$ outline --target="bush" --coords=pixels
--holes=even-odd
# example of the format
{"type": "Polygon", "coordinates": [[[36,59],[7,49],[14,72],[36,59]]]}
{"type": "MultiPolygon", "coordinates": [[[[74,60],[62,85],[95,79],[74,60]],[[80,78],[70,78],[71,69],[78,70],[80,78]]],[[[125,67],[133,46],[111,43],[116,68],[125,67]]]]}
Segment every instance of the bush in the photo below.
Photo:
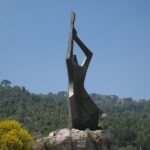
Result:
{"type": "Polygon", "coordinates": [[[31,135],[27,132],[28,131],[24,129],[20,123],[14,120],[3,120],[5,121],[0,121],[0,150],[27,150],[31,149],[31,143],[32,139],[31,135]]]}
{"type": "Polygon", "coordinates": [[[135,148],[130,145],[129,146],[120,148],[116,150],[135,150],[135,148]]]}

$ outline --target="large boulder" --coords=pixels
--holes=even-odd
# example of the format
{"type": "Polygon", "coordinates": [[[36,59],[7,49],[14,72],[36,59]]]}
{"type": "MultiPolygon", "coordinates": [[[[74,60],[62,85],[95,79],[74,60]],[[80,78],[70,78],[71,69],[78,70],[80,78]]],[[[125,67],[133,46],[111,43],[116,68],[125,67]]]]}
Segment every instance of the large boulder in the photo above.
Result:
{"type": "Polygon", "coordinates": [[[110,148],[109,144],[111,137],[110,133],[106,130],[97,130],[93,131],[87,130],[84,131],[75,129],[68,129],[64,128],[66,129],[62,129],[51,132],[48,137],[41,138],[37,140],[33,147],[33,150],[109,150],[110,148]]]}

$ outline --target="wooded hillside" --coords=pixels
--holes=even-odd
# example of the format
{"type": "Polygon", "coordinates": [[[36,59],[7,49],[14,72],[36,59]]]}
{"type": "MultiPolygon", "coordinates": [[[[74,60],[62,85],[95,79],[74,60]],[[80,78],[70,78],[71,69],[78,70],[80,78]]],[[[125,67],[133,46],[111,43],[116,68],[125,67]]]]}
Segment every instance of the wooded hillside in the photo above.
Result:
{"type": "MultiPolygon", "coordinates": [[[[15,119],[22,123],[29,131],[36,138],[41,136],[48,135],[51,131],[56,129],[61,128],[67,127],[68,116],[67,103],[66,92],[58,92],[57,94],[51,93],[46,95],[40,94],[35,94],[31,93],[24,87],[14,86],[13,88],[10,84],[6,84],[2,83],[0,87],[0,120],[7,119],[15,119]]],[[[150,150],[150,100],[144,100],[139,102],[133,101],[129,103],[120,103],[120,98],[114,95],[109,96],[97,94],[91,94],[91,96],[95,102],[108,116],[102,123],[108,125],[108,128],[113,135],[113,142],[112,140],[113,149],[117,149],[121,150],[125,149],[128,150],[133,149],[150,150]]]]}

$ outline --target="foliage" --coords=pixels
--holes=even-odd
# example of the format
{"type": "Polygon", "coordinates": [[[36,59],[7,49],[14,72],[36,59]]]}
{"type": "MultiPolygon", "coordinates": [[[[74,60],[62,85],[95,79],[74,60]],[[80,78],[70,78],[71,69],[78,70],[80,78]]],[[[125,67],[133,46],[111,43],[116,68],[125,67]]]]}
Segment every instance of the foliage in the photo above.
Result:
{"type": "Polygon", "coordinates": [[[1,80],[0,86],[7,87],[9,87],[11,85],[11,81],[7,80],[3,80],[2,82],[1,80]]]}
{"type": "Polygon", "coordinates": [[[31,141],[32,139],[29,133],[23,128],[22,127],[20,123],[14,120],[3,120],[5,121],[0,121],[0,150],[29,150],[31,145],[31,141]]]}
{"type": "MultiPolygon", "coordinates": [[[[5,86],[0,86],[0,119],[15,119],[20,121],[32,134],[36,138],[47,135],[53,130],[61,128],[67,127],[68,121],[68,116],[67,101],[66,92],[58,92],[57,94],[51,93],[46,94],[48,95],[38,94],[34,94],[27,91],[25,87],[13,86],[15,87],[5,86]]],[[[141,103],[134,101],[128,104],[122,104],[118,103],[119,98],[117,96],[113,95],[110,96],[97,94],[93,93],[95,94],[91,94],[92,98],[95,102],[108,116],[105,121],[104,124],[108,125],[111,133],[113,134],[112,149],[131,149],[132,146],[134,149],[149,150],[150,144],[150,100],[145,101],[141,103]]]]}
{"type": "Polygon", "coordinates": [[[115,149],[118,150],[136,150],[133,146],[129,145],[129,146],[118,148],[120,149],[115,149]]]}

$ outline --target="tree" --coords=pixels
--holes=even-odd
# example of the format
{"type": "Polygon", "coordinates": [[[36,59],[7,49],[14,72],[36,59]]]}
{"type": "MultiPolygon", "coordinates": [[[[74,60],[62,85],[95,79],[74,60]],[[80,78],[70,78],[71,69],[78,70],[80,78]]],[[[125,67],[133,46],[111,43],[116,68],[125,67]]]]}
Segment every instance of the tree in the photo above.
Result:
{"type": "Polygon", "coordinates": [[[3,82],[2,80],[0,85],[3,87],[10,87],[11,85],[11,81],[7,80],[3,80],[3,82]]]}

